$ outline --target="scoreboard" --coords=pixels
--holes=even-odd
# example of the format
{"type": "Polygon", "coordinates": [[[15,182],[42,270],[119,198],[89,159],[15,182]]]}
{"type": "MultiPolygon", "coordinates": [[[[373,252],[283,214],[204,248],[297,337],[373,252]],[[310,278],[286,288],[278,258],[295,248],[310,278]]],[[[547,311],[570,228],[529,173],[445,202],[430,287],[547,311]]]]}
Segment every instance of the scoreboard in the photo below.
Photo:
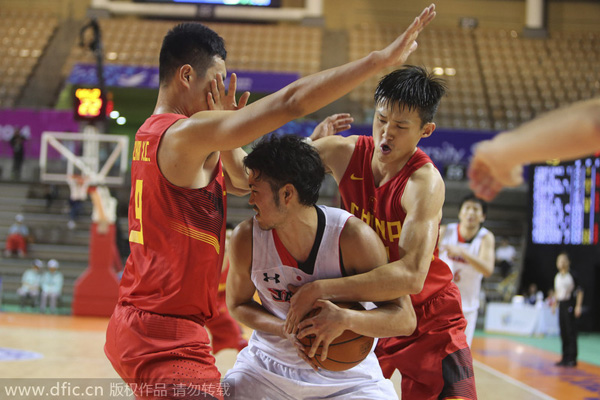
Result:
{"type": "Polygon", "coordinates": [[[596,155],[568,162],[552,165],[535,165],[530,167],[531,221],[531,240],[533,244],[578,245],[598,245],[599,241],[600,207],[600,156],[596,155]]]}
{"type": "Polygon", "coordinates": [[[140,2],[167,3],[177,3],[200,4],[218,5],[235,6],[247,6],[270,7],[279,7],[281,0],[135,0],[133,1],[140,2]]]}

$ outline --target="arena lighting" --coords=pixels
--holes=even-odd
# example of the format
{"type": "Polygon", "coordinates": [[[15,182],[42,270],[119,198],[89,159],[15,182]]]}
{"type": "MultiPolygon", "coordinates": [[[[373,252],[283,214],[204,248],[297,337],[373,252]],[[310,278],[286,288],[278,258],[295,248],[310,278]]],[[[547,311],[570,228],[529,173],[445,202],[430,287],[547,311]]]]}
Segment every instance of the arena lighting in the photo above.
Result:
{"type": "MultiPolygon", "coordinates": [[[[216,19],[240,20],[285,21],[300,21],[307,19],[323,17],[323,0],[304,0],[304,7],[238,7],[225,5],[221,6],[214,6],[212,17],[216,19]]],[[[152,16],[178,18],[196,18],[198,14],[198,4],[184,3],[175,5],[166,3],[140,3],[128,1],[104,0],[92,0],[90,8],[94,10],[103,10],[115,15],[125,15],[152,16]]]]}
{"type": "Polygon", "coordinates": [[[268,0],[134,0],[140,2],[162,2],[166,3],[170,2],[175,3],[185,3],[204,4],[227,5],[250,6],[271,6],[278,5],[278,1],[268,0]]]}
{"type": "Polygon", "coordinates": [[[117,111],[115,110],[110,112],[110,118],[113,119],[118,119],[116,118],[120,117],[120,113],[117,111]]]}
{"type": "Polygon", "coordinates": [[[116,123],[119,125],[124,125],[126,122],[126,118],[121,116],[116,119],[116,123]]]}
{"type": "Polygon", "coordinates": [[[433,73],[438,76],[444,75],[444,69],[440,67],[436,67],[434,68],[433,69],[433,73]]]}

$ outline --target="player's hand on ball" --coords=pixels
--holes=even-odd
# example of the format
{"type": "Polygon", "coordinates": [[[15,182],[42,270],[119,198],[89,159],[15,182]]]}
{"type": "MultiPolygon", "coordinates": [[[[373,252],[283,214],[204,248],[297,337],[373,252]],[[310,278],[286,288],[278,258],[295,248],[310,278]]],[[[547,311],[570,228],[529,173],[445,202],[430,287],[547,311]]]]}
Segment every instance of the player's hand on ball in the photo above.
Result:
{"type": "Polygon", "coordinates": [[[207,96],[207,101],[209,110],[237,110],[242,108],[246,105],[250,95],[250,92],[244,92],[240,98],[238,103],[235,98],[237,87],[237,77],[235,73],[233,73],[230,78],[229,87],[226,93],[223,77],[218,73],[216,78],[211,81],[211,88],[207,96]]]}
{"type": "Polygon", "coordinates": [[[320,346],[322,346],[320,357],[321,361],[327,360],[327,355],[330,343],[344,332],[347,326],[345,318],[348,311],[337,306],[330,301],[322,300],[318,300],[315,304],[315,308],[321,310],[315,315],[309,313],[307,317],[298,324],[298,329],[297,338],[301,339],[311,335],[316,336],[313,340],[312,345],[307,354],[311,358],[315,356],[320,346]]]}
{"type": "Polygon", "coordinates": [[[313,370],[317,371],[318,367],[313,360],[309,358],[305,351],[305,347],[302,344],[298,339],[296,335],[292,333],[287,333],[282,327],[282,335],[290,341],[296,349],[298,356],[310,365],[313,370]]]}
{"type": "Polygon", "coordinates": [[[290,307],[286,318],[285,329],[287,333],[295,333],[299,330],[297,326],[304,316],[310,312],[314,307],[315,302],[319,297],[316,288],[316,282],[311,282],[300,287],[292,285],[288,285],[288,290],[292,292],[293,294],[290,301],[290,307]]]}

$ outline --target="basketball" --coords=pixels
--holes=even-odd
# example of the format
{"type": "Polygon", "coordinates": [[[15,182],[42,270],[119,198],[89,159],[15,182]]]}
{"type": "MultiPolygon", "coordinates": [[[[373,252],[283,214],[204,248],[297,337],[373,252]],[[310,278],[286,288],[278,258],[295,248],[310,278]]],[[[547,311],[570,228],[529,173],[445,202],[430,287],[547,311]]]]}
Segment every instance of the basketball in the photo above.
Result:
{"type": "MultiPolygon", "coordinates": [[[[342,334],[333,340],[329,346],[327,358],[324,362],[320,358],[322,346],[319,346],[315,355],[312,359],[317,366],[332,371],[342,371],[347,370],[357,365],[364,360],[371,350],[375,338],[358,334],[349,330],[345,330],[342,334]]],[[[310,335],[299,340],[307,351],[311,348],[316,335],[310,335]]],[[[337,306],[357,310],[365,310],[360,303],[336,303],[337,306]]],[[[314,309],[305,316],[304,319],[312,317],[319,313],[321,309],[314,309]]]]}

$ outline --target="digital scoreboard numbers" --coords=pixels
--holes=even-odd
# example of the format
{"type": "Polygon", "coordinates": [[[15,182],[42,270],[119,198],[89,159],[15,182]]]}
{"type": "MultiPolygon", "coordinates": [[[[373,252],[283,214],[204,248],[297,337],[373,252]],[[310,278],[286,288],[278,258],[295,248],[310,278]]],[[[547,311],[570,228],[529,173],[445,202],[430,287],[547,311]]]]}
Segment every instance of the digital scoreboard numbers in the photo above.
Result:
{"type": "Polygon", "coordinates": [[[533,244],[594,245],[599,243],[600,197],[600,157],[594,156],[556,165],[537,165],[532,167],[531,178],[532,208],[532,225],[531,235],[533,244]]]}
{"type": "Polygon", "coordinates": [[[75,90],[74,107],[75,118],[83,120],[95,120],[100,118],[102,114],[102,110],[103,102],[101,90],[98,88],[79,88],[75,90]]]}

